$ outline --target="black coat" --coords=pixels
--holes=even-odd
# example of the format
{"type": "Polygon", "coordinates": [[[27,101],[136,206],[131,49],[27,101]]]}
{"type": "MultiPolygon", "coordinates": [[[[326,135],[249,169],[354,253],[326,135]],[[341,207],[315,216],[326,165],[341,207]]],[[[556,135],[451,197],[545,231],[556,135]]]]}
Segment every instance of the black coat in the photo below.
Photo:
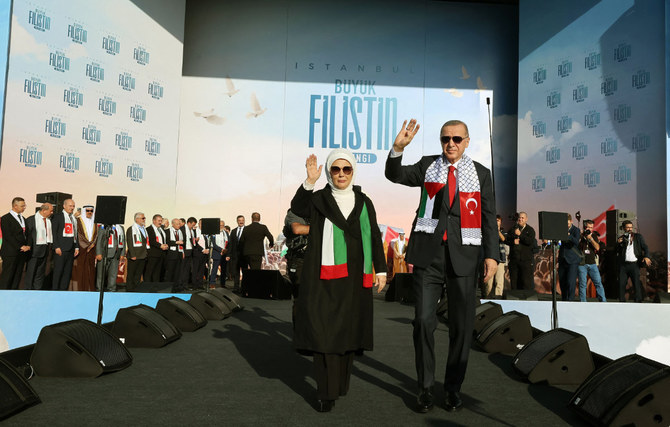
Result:
{"type": "Polygon", "coordinates": [[[366,204],[370,221],[372,245],[372,259],[375,273],[387,272],[380,233],[373,204],[369,198],[361,192],[360,187],[354,185],[355,199],[355,206],[348,218],[344,218],[332,195],[330,187],[314,192],[305,190],[301,185],[291,203],[291,210],[299,216],[310,219],[309,245],[305,255],[300,285],[300,295],[296,302],[296,310],[294,334],[294,346],[301,351],[340,354],[350,351],[373,350],[373,321],[372,288],[363,288],[363,252],[360,227],[360,213],[366,204]],[[347,248],[348,276],[340,279],[320,280],[320,271],[324,222],[326,218],[343,231],[347,248]]]}
{"type": "MultiPolygon", "coordinates": [[[[17,256],[21,253],[19,249],[23,246],[29,245],[26,234],[17,220],[13,216],[11,213],[7,213],[0,218],[0,226],[2,230],[3,243],[0,249],[0,256],[10,257],[11,256],[17,256]]],[[[24,219],[25,224],[26,219],[24,219]]]]}
{"type": "Polygon", "coordinates": [[[244,228],[239,244],[242,255],[246,256],[255,255],[264,255],[264,239],[267,238],[271,247],[274,243],[274,238],[266,226],[257,222],[253,222],[244,228]]]}

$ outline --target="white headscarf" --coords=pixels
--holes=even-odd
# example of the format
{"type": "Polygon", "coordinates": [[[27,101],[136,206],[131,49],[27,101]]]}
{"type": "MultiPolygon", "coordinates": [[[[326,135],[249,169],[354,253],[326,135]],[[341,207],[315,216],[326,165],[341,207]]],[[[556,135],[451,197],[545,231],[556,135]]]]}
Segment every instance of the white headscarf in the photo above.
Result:
{"type": "Polygon", "coordinates": [[[95,211],[93,214],[91,218],[89,219],[86,215],[86,209],[89,208],[94,209],[94,206],[90,205],[86,205],[82,207],[84,210],[83,214],[81,215],[82,221],[85,227],[87,234],[88,239],[92,239],[93,234],[95,225],[95,211]]]}
{"type": "Polygon", "coordinates": [[[351,151],[344,149],[334,149],[328,156],[326,162],[326,176],[336,202],[345,218],[347,218],[353,209],[355,204],[355,198],[353,190],[357,163],[351,151]],[[352,178],[348,187],[344,189],[338,189],[334,184],[332,175],[330,173],[330,169],[333,163],[339,159],[347,160],[351,165],[353,169],[352,174],[352,178]]]}

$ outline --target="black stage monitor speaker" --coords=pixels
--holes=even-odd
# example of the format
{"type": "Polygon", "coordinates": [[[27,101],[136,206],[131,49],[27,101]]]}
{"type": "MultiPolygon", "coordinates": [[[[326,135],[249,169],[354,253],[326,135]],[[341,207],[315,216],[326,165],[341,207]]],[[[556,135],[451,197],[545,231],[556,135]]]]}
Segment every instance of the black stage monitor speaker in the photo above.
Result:
{"type": "Polygon", "coordinates": [[[539,239],[544,240],[565,240],[567,236],[568,226],[567,227],[568,215],[569,214],[561,212],[555,212],[539,211],[538,213],[539,221],[539,239]]]}
{"type": "Polygon", "coordinates": [[[493,302],[487,302],[476,307],[475,311],[474,334],[476,336],[482,331],[484,327],[494,320],[503,315],[503,311],[501,305],[493,302]]]}
{"type": "Polygon", "coordinates": [[[0,358],[0,420],[6,419],[10,416],[36,404],[41,403],[41,400],[33,389],[19,372],[8,362],[0,358]]]}
{"type": "Polygon", "coordinates": [[[519,350],[518,345],[526,345],[532,338],[532,330],[529,317],[516,311],[511,311],[497,318],[488,324],[479,334],[476,338],[477,344],[485,351],[489,353],[500,353],[512,355],[516,354],[519,350]]]}
{"type": "Polygon", "coordinates": [[[663,303],[667,304],[670,303],[670,293],[660,290],[662,289],[657,289],[657,291],[656,295],[654,299],[654,302],[659,303],[663,303]]]}
{"type": "Polygon", "coordinates": [[[503,292],[503,299],[508,300],[519,300],[538,301],[538,295],[535,290],[519,289],[505,289],[503,292]]]}
{"type": "Polygon", "coordinates": [[[156,310],[178,328],[181,332],[192,332],[206,325],[207,321],[199,311],[185,300],[177,297],[171,297],[159,300],[156,306],[156,310]]]}
{"type": "Polygon", "coordinates": [[[180,338],[182,333],[167,319],[154,309],[143,304],[120,309],[117,313],[112,332],[125,342],[128,347],[134,347],[157,348],[162,347],[180,338]]]}
{"type": "Polygon", "coordinates": [[[55,192],[50,192],[46,193],[40,193],[36,194],[36,203],[51,203],[54,207],[54,212],[59,212],[62,210],[63,202],[68,199],[72,199],[72,194],[67,193],[55,192]]]}
{"type": "Polygon", "coordinates": [[[53,377],[96,377],[104,373],[118,371],[131,365],[132,357],[124,345],[106,329],[90,321],[83,319],[78,319],[44,327],[40,333],[32,353],[30,361],[37,375],[53,377]]]}
{"type": "Polygon", "coordinates": [[[593,359],[586,338],[580,334],[561,328],[557,328],[544,333],[534,338],[517,353],[513,360],[513,365],[519,374],[528,379],[529,383],[537,383],[545,380],[550,384],[581,384],[595,369],[593,359]]]}
{"type": "Polygon", "coordinates": [[[205,235],[215,235],[220,233],[220,218],[201,218],[201,233],[205,235]]]}
{"type": "Polygon", "coordinates": [[[138,286],[129,292],[146,293],[172,293],[174,285],[174,282],[141,282],[138,286]]]}
{"type": "Polygon", "coordinates": [[[231,309],[218,297],[204,291],[193,293],[188,303],[194,307],[208,320],[222,320],[230,316],[232,313],[231,309]]]}
{"type": "Polygon", "coordinates": [[[414,304],[413,281],[413,277],[411,273],[396,273],[393,277],[389,284],[389,287],[386,292],[385,299],[387,301],[398,301],[407,304],[414,304]]]}
{"type": "Polygon", "coordinates": [[[244,306],[242,304],[241,298],[230,290],[223,288],[218,288],[210,290],[211,294],[221,299],[232,312],[243,310],[244,306]]]}
{"type": "Polygon", "coordinates": [[[124,224],[125,222],[127,196],[118,196],[98,195],[96,199],[95,214],[95,219],[96,223],[105,225],[120,224],[124,224]]]}
{"type": "Polygon", "coordinates": [[[637,219],[633,212],[614,209],[612,210],[606,211],[606,244],[607,249],[612,249],[616,248],[617,238],[623,234],[623,222],[627,220],[634,221],[637,219]]]}
{"type": "Polygon", "coordinates": [[[670,367],[635,354],[615,360],[595,371],[576,391],[569,402],[568,406],[594,425],[612,426],[670,426],[670,367]]]}
{"type": "Polygon", "coordinates": [[[290,284],[283,278],[278,270],[244,270],[242,284],[242,295],[249,298],[272,299],[291,299],[291,293],[290,284]]]}

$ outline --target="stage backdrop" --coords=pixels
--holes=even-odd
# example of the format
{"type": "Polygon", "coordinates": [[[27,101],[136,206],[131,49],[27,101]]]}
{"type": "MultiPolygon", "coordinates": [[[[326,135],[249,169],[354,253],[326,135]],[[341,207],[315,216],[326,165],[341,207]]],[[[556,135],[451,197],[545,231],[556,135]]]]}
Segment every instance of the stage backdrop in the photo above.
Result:
{"type": "Polygon", "coordinates": [[[571,1],[550,3],[532,0],[521,0],[520,9],[519,119],[518,126],[518,209],[528,211],[530,224],[537,229],[537,211],[580,212],[583,219],[595,219],[597,228],[606,240],[617,237],[605,235],[605,211],[612,208],[633,212],[637,216],[636,227],[644,236],[654,256],[654,261],[664,272],[657,278],[664,282],[667,258],[666,207],[665,81],[664,72],[664,4],[653,0],[571,1]]]}
{"type": "MultiPolygon", "coordinates": [[[[44,0],[15,0],[13,6],[0,178],[0,197],[6,207],[13,196],[24,196],[32,210],[34,193],[53,191],[72,193],[78,206],[94,202],[97,194],[119,194],[128,196],[127,217],[131,218],[134,211],[147,208],[161,212],[173,209],[176,174],[179,107],[183,43],[131,1],[76,0],[55,2],[44,0]]],[[[184,2],[172,1],[168,4],[181,3],[181,20],[183,24],[184,2]]]]}
{"type": "MultiPolygon", "coordinates": [[[[418,1],[415,8],[399,2],[317,2],[295,1],[275,5],[263,1],[222,3],[207,1],[190,4],[185,29],[184,77],[182,88],[177,204],[205,216],[221,216],[231,224],[238,213],[247,217],[256,210],[273,233],[280,232],[290,200],[305,177],[305,158],[314,152],[321,164],[333,148],[345,147],[355,152],[358,162],[356,181],[373,200],[381,223],[409,230],[419,198],[419,190],[392,184],[384,176],[385,159],[404,119],[417,118],[422,128],[404,156],[403,163],[412,164],[423,155],[440,153],[439,132],[444,121],[457,118],[469,124],[471,141],[466,153],[490,168],[491,158],[486,98],[491,98],[493,113],[499,110],[495,126],[507,129],[505,116],[515,105],[515,84],[509,85],[508,70],[516,69],[516,37],[503,38],[495,34],[508,34],[507,24],[515,21],[515,9],[505,6],[477,7],[418,1]],[[221,25],[220,16],[226,16],[226,25],[221,25]]],[[[515,134],[506,133],[511,146],[515,134]]],[[[325,175],[316,186],[325,186],[325,175]]]]}

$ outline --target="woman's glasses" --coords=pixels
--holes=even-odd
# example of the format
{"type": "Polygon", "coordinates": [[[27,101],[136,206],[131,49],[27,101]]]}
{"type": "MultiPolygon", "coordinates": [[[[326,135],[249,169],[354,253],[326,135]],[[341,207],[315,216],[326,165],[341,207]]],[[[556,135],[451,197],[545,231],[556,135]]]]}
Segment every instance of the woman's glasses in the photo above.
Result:
{"type": "Polygon", "coordinates": [[[345,166],[341,168],[337,166],[331,166],[330,171],[331,175],[338,175],[341,171],[346,175],[351,175],[353,171],[353,167],[351,166],[345,166]]]}

